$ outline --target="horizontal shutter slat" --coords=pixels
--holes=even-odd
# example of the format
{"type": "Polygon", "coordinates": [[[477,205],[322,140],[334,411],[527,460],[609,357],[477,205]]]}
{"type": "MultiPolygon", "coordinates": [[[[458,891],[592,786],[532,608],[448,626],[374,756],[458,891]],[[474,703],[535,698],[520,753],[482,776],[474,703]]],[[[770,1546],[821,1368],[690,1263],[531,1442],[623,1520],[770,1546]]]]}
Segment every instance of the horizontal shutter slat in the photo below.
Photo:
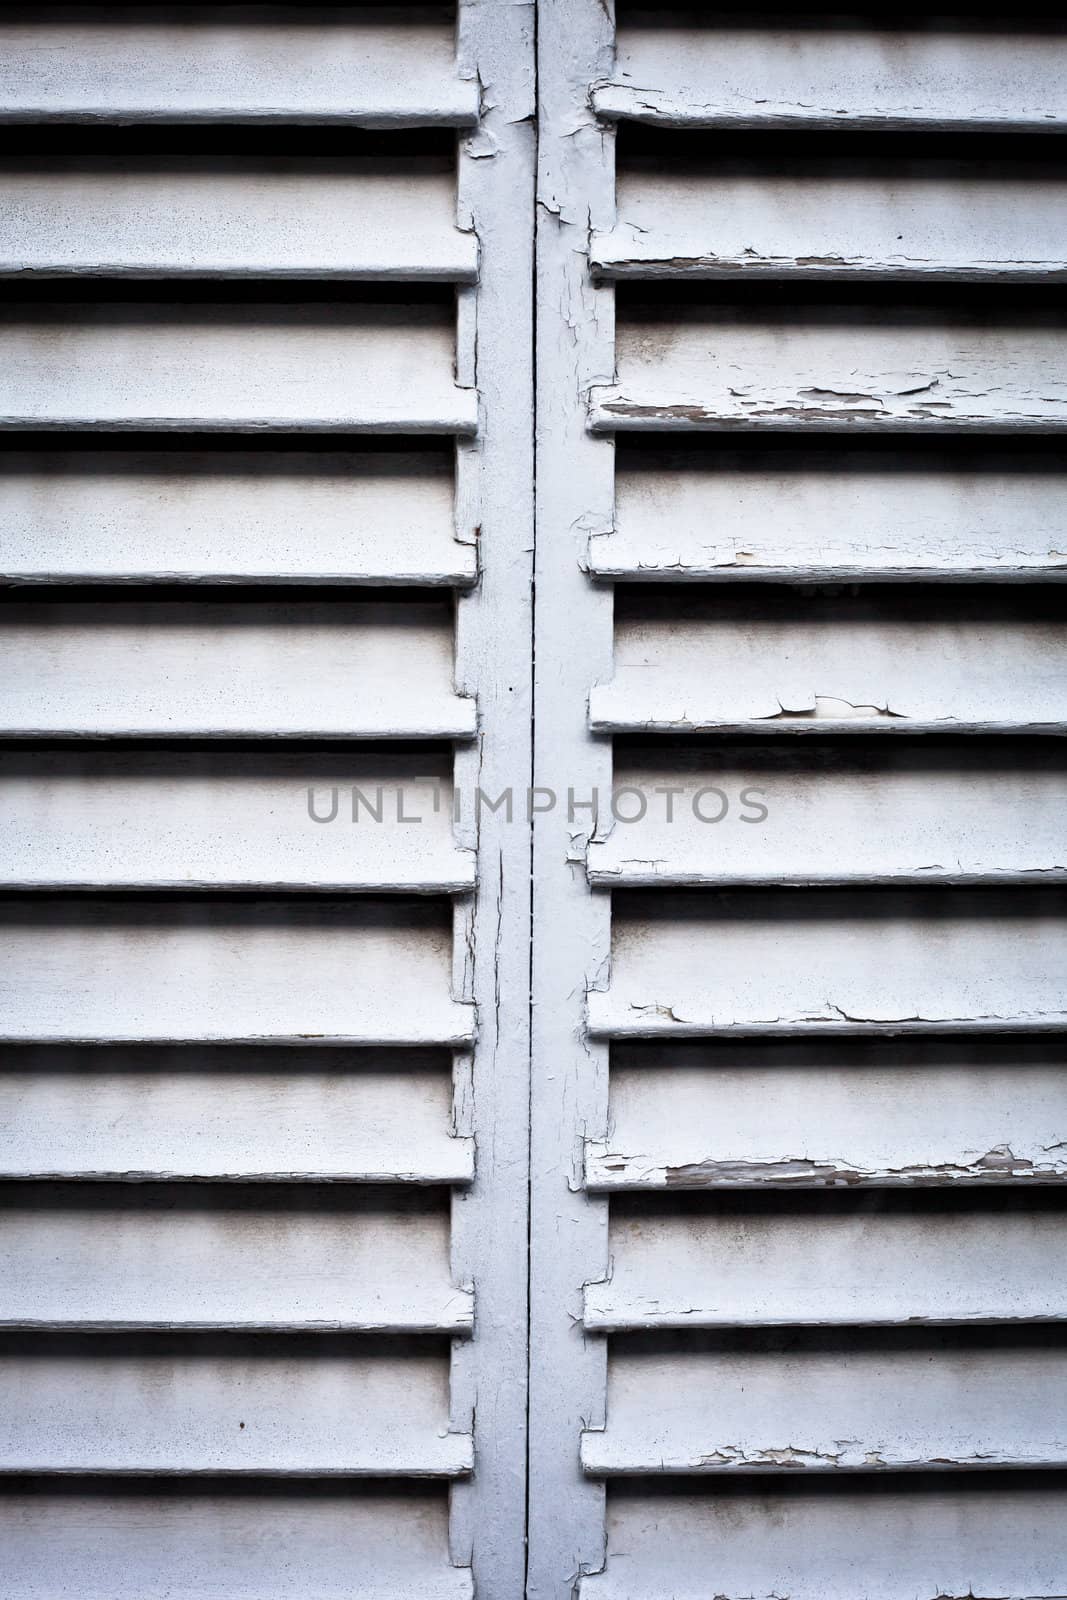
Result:
{"type": "Polygon", "coordinates": [[[0,1084],[0,1120],[4,1129],[0,1173],[5,1179],[182,1180],[245,1183],[278,1181],[465,1184],[474,1176],[474,1140],[452,1133],[453,1082],[448,1056],[405,1051],[356,1052],[284,1047],[8,1047],[0,1084]]]}
{"type": "Polygon", "coordinates": [[[1058,531],[1067,512],[1067,481],[1024,454],[1014,470],[987,470],[991,444],[982,470],[919,465],[903,445],[896,463],[869,457],[843,461],[786,462],[769,454],[744,470],[738,465],[676,463],[638,468],[619,462],[614,529],[590,537],[590,569],[598,575],[626,580],[780,580],[981,578],[1046,580],[1067,573],[1067,555],[1058,531]]]}
{"type": "Polygon", "coordinates": [[[121,8],[98,6],[75,18],[42,6],[7,19],[0,31],[0,118],[10,121],[140,122],[158,121],[339,122],[379,128],[432,125],[472,126],[480,109],[477,83],[457,76],[453,25],[444,10],[428,18],[385,17],[380,10],[361,21],[354,7],[343,14],[313,7],[271,8],[274,15],[209,7],[185,8],[162,24],[155,7],[121,8]]]}
{"type": "Polygon", "coordinates": [[[799,885],[1059,883],[1067,878],[1067,824],[1063,804],[1065,763],[1056,751],[1020,749],[1018,740],[985,743],[973,754],[944,739],[931,749],[893,740],[879,744],[840,741],[816,746],[789,742],[722,751],[682,750],[617,754],[614,777],[619,822],[605,815],[601,838],[591,841],[587,854],[590,882],[610,886],[795,884],[799,885]]]}
{"type": "Polygon", "coordinates": [[[0,455],[0,575],[25,583],[204,581],[250,584],[270,582],[439,586],[470,584],[476,575],[476,546],[461,542],[455,532],[451,464],[434,455],[292,451],[246,453],[230,450],[9,452],[0,455]]]}
{"type": "Polygon", "coordinates": [[[582,1441],[582,1465],[587,1474],[712,1474],[803,1469],[814,1472],[950,1470],[996,1467],[1062,1467],[1067,1461],[1067,1417],[1049,1398],[1063,1389],[1067,1358],[1061,1350],[957,1350],[943,1349],[746,1354],[697,1352],[613,1353],[608,1389],[609,1423],[605,1431],[587,1430],[582,1441]]]}
{"type": "Polygon", "coordinates": [[[0,328],[0,428],[66,430],[242,431],[472,433],[477,425],[477,392],[457,386],[453,378],[453,334],[450,319],[424,307],[321,305],[289,307],[184,305],[113,307],[96,305],[32,308],[33,316],[9,305],[0,328]]]}
{"type": "Polygon", "coordinates": [[[175,157],[129,168],[117,162],[66,162],[56,170],[0,168],[0,207],[6,219],[0,275],[222,277],[474,281],[477,267],[476,237],[455,227],[454,185],[448,172],[420,171],[418,163],[328,158],[198,162],[175,157]]]}
{"type": "Polygon", "coordinates": [[[936,29],[791,27],[642,27],[639,22],[622,28],[614,73],[594,85],[593,102],[598,115],[686,127],[779,128],[840,127],[843,137],[864,128],[921,128],[971,131],[1054,130],[1067,121],[1061,36],[1013,33],[1006,17],[1002,28],[971,34],[936,29]]]}
{"type": "Polygon", "coordinates": [[[450,1282],[448,1207],[409,1190],[333,1199],[330,1192],[301,1187],[296,1205],[275,1190],[162,1188],[153,1205],[143,1186],[53,1186],[42,1197],[39,1187],[10,1186],[0,1223],[0,1252],[6,1288],[1,1326],[8,1329],[235,1329],[283,1329],[470,1333],[473,1295],[450,1282]]]}
{"type": "Polygon", "coordinates": [[[159,1355],[142,1342],[142,1350],[79,1349],[0,1353],[0,1392],[4,1397],[0,1437],[0,1471],[40,1474],[207,1475],[461,1477],[472,1467],[471,1438],[448,1432],[448,1370],[445,1356],[352,1352],[318,1358],[308,1348],[293,1354],[265,1354],[249,1346],[232,1352],[191,1350],[159,1355]]]}
{"type": "Polygon", "coordinates": [[[827,1211],[812,1216],[790,1206],[786,1196],[779,1211],[767,1214],[689,1211],[658,1216],[612,1212],[610,1278],[585,1289],[585,1326],[598,1330],[715,1328],[982,1325],[1063,1321],[1067,1272],[1062,1263],[1067,1221],[1060,1213],[963,1210],[948,1213],[827,1211]]]}
{"type": "Polygon", "coordinates": [[[633,1044],[616,1050],[612,1071],[610,1135],[586,1142],[585,1179],[592,1191],[762,1188],[978,1186],[1061,1183],[1067,1178],[1067,1158],[1057,1133],[1067,1130],[1067,1104],[1062,1047],[1057,1039],[976,1037],[965,1040],[933,1039],[734,1043],[727,1041],[678,1045],[633,1044]]]}
{"type": "Polygon", "coordinates": [[[93,902],[15,900],[0,907],[0,946],[5,954],[0,986],[0,1030],[8,1042],[307,1042],[362,1044],[463,1044],[472,1037],[472,1008],[450,998],[451,918],[434,905],[408,901],[290,902],[117,902],[94,898],[93,902]]]}
{"type": "Polygon", "coordinates": [[[341,737],[430,738],[467,737],[475,731],[475,704],[454,693],[450,615],[441,605],[399,601],[395,604],[213,603],[124,600],[116,602],[19,602],[7,606],[0,632],[0,659],[4,664],[4,686],[0,693],[0,729],[13,737],[78,736],[317,738],[341,737]]]}
{"type": "Polygon", "coordinates": [[[930,320],[886,326],[887,316],[876,307],[862,317],[805,321],[802,312],[782,326],[730,321],[728,312],[709,321],[687,320],[683,308],[669,325],[619,322],[617,383],[590,389],[590,421],[595,430],[807,429],[894,432],[922,430],[1042,433],[1067,428],[1067,386],[1063,379],[1067,334],[1058,328],[995,324],[979,331],[930,320]]]}

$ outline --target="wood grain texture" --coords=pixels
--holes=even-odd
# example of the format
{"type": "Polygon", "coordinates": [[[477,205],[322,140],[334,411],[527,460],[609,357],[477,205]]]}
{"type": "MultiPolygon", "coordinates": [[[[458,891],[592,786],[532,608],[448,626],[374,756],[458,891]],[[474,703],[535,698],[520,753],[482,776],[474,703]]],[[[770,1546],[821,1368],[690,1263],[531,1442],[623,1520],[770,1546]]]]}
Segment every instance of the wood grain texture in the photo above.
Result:
{"type": "Polygon", "coordinates": [[[777,128],[784,130],[839,127],[843,134],[862,129],[918,129],[974,131],[1054,131],[1067,120],[1062,35],[1013,32],[1007,18],[1002,28],[970,34],[949,29],[793,28],[788,25],[765,28],[621,26],[616,62],[593,87],[594,106],[603,118],[630,118],[679,127],[777,128]]]}
{"type": "Polygon", "coordinates": [[[682,313],[669,322],[621,322],[617,343],[617,381],[590,389],[590,423],[599,431],[789,430],[798,429],[900,432],[1058,433],[1067,426],[1067,387],[1062,380],[1067,336],[1061,329],[1029,323],[1018,312],[1016,324],[975,328],[930,319],[891,322],[877,306],[866,315],[827,314],[815,320],[801,308],[784,322],[731,321],[728,308],[701,319],[682,313]]]}
{"type": "Polygon", "coordinates": [[[586,1184],[604,1191],[853,1188],[960,1188],[1058,1184],[1067,1180],[1067,1093],[1063,1078],[1064,1050],[1056,1038],[897,1039],[630,1044],[613,1052],[609,1135],[586,1144],[586,1184]]]}
{"type": "Polygon", "coordinates": [[[1067,1458],[1067,1418],[1053,1397],[1063,1391],[1065,1356],[1059,1349],[1002,1348],[956,1350],[947,1345],[928,1348],[821,1352],[613,1352],[610,1363],[606,1430],[585,1432],[582,1443],[583,1468],[591,1475],[700,1475],[793,1471],[807,1473],[894,1472],[1056,1467],[1067,1458]]]}

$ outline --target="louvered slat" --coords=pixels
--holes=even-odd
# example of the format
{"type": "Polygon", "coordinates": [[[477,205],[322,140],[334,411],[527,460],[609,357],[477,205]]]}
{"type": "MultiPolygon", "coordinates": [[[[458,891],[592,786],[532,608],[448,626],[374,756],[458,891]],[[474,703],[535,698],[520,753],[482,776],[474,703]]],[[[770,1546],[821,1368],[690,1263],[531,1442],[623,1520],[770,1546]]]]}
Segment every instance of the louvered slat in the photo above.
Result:
{"type": "Polygon", "coordinates": [[[714,1569],[716,1592],[731,1600],[788,1592],[793,1600],[853,1600],[860,1582],[872,1600],[913,1600],[917,1594],[964,1595],[982,1590],[1002,1597],[1050,1596],[1061,1587],[1063,1493],[1047,1479],[1006,1488],[982,1478],[970,1486],[940,1483],[936,1492],[879,1483],[876,1493],[864,1492],[853,1479],[830,1494],[794,1482],[765,1494],[656,1494],[638,1490],[626,1496],[612,1494],[608,1522],[608,1559],[604,1570],[583,1579],[583,1591],[593,1600],[705,1600],[708,1572],[714,1569]]]}
{"type": "Polygon", "coordinates": [[[451,821],[455,799],[449,762],[439,755],[355,754],[345,757],[176,751],[170,754],[88,751],[59,753],[34,750],[0,755],[0,884],[9,889],[357,890],[444,893],[468,891],[476,880],[472,854],[456,847],[451,821]]]}
{"type": "Polygon", "coordinates": [[[822,580],[951,579],[1046,580],[1067,575],[1067,552],[1059,533],[1067,513],[1067,482],[1050,460],[1016,448],[1009,457],[991,441],[983,441],[980,455],[931,461],[902,440],[891,459],[858,450],[812,448],[806,460],[765,443],[758,455],[737,456],[720,449],[701,458],[672,459],[658,452],[619,457],[613,529],[590,537],[589,569],[598,576],[620,580],[822,580]]]}
{"type": "Polygon", "coordinates": [[[863,885],[913,883],[970,885],[1067,881],[1067,822],[1063,802],[1067,764],[1058,747],[1014,740],[982,742],[976,750],[953,740],[853,744],[848,740],[814,746],[782,740],[775,745],[740,745],[731,749],[679,748],[661,752],[647,742],[632,750],[616,750],[614,807],[586,852],[590,882],[607,886],[863,885]]]}
{"type": "Polygon", "coordinates": [[[0,1007],[2,1038],[8,1042],[304,1043],[308,1040],[355,1045],[460,1045],[472,1038],[472,1008],[450,998],[452,916],[432,901],[257,901],[43,900],[27,897],[0,906],[0,1007]]]}
{"type": "Polygon", "coordinates": [[[731,598],[684,605],[678,596],[621,612],[616,630],[615,675],[610,684],[594,686],[590,695],[590,724],[596,731],[766,733],[1058,733],[1064,730],[1067,705],[1066,629],[1054,600],[951,597],[924,602],[919,596],[881,592],[860,599],[807,597],[742,601],[733,590],[731,598]]]}
{"type": "Polygon", "coordinates": [[[908,432],[916,429],[994,433],[1057,433],[1067,427],[1067,333],[1041,312],[1003,311],[976,327],[945,309],[874,306],[807,307],[800,301],[786,312],[741,315],[729,307],[674,307],[672,314],[620,320],[617,338],[618,382],[590,389],[590,422],[595,430],[809,429],[908,432]]]}
{"type": "Polygon", "coordinates": [[[691,128],[796,129],[839,127],[843,135],[863,129],[919,128],[966,131],[1054,131],[1067,123],[1062,35],[1055,30],[1012,32],[1012,18],[1005,15],[998,27],[968,33],[942,26],[820,27],[802,15],[764,19],[763,27],[650,25],[644,18],[622,27],[614,70],[593,86],[593,103],[599,115],[691,128]]]}
{"type": "Polygon", "coordinates": [[[1067,1020],[1062,990],[1067,934],[1063,900],[1057,891],[811,890],[801,896],[790,890],[619,894],[616,901],[610,988],[588,994],[588,1021],[593,1034],[617,1038],[713,1035],[733,1031],[766,1035],[823,1032],[975,1032],[1061,1029],[1067,1020]]]}
{"type": "Polygon", "coordinates": [[[0,1176],[6,1179],[256,1182],[467,1184],[474,1175],[474,1142],[453,1132],[453,1076],[447,1052],[227,1046],[125,1046],[51,1047],[7,1046],[0,1082],[0,1176]]]}
{"type": "Polygon", "coordinates": [[[86,6],[73,17],[67,7],[12,8],[0,29],[0,119],[12,122],[99,122],[208,121],[349,123],[370,128],[474,125],[480,108],[477,82],[461,78],[456,68],[453,18],[444,6],[389,15],[377,10],[283,6],[260,10],[191,6],[161,18],[157,6],[86,6]]]}
{"type": "Polygon", "coordinates": [[[608,1388],[609,1426],[583,1434],[582,1465],[589,1475],[721,1474],[782,1471],[849,1472],[1063,1467],[1067,1462],[1067,1415],[1052,1397],[1063,1393],[1067,1354],[1058,1348],[938,1348],[791,1352],[613,1351],[608,1388]]]}
{"type": "Polygon", "coordinates": [[[6,607],[0,634],[0,726],[7,737],[406,738],[469,737],[475,730],[475,704],[454,694],[451,616],[442,604],[403,601],[321,605],[305,602],[264,604],[122,600],[115,602],[18,602],[6,607]]]}
{"type": "Polygon", "coordinates": [[[1065,1321],[1067,1268],[1062,1264],[1067,1215],[1059,1211],[989,1209],[870,1210],[842,1204],[839,1196],[815,1196],[833,1203],[809,1213],[795,1196],[779,1197],[776,1210],[729,1209],[725,1201],[711,1209],[627,1208],[621,1200],[612,1205],[610,1277],[585,1288],[585,1327],[602,1331],[713,1328],[986,1325],[1065,1321]]]}
{"type": "Polygon", "coordinates": [[[158,1350],[148,1340],[40,1340],[30,1350],[22,1340],[0,1347],[0,1391],[4,1398],[0,1428],[0,1471],[36,1474],[347,1476],[461,1477],[473,1464],[470,1437],[448,1432],[448,1366],[444,1351],[378,1346],[366,1349],[350,1340],[344,1350],[313,1344],[232,1347],[234,1340],[199,1341],[194,1337],[158,1350]]]}
{"type": "Polygon", "coordinates": [[[613,1053],[609,1137],[586,1141],[585,1182],[592,1191],[927,1187],[1057,1184],[1067,1181],[1067,1103],[1063,1045],[1058,1039],[1005,1037],[958,1040],[921,1037],[895,1040],[733,1041],[618,1045],[613,1053]]]}
{"type": "Polygon", "coordinates": [[[456,227],[453,173],[445,162],[359,157],[207,159],[195,156],[161,156],[133,161],[87,157],[55,163],[43,158],[21,169],[9,163],[0,168],[0,207],[6,222],[0,262],[0,276],[164,276],[474,281],[477,268],[476,237],[456,227]]]}
{"type": "Polygon", "coordinates": [[[0,429],[246,431],[281,429],[309,432],[472,433],[477,425],[477,395],[454,382],[452,316],[441,306],[371,304],[169,304],[92,302],[81,305],[6,305],[0,325],[0,429]]]}
{"type": "Polygon", "coordinates": [[[796,163],[796,174],[756,170],[752,175],[681,169],[669,161],[686,153],[672,147],[650,161],[640,160],[619,175],[617,226],[592,240],[591,264],[611,278],[815,279],[1016,282],[1057,280],[1067,275],[1067,183],[1025,172],[1016,181],[974,175],[973,163],[947,176],[934,161],[928,177],[917,162],[900,162],[903,171],[883,178],[852,157],[796,163]]]}
{"type": "Polygon", "coordinates": [[[427,1600],[472,1600],[471,1569],[451,1564],[448,1555],[448,1508],[444,1493],[427,1488],[414,1495],[409,1488],[361,1491],[361,1486],[257,1483],[253,1494],[243,1486],[219,1483],[74,1485],[29,1480],[0,1498],[0,1530],[9,1556],[8,1589],[11,1600],[110,1600],[127,1590],[146,1600],[173,1594],[177,1572],[186,1593],[237,1600],[291,1600],[295,1572],[316,1594],[392,1600],[401,1595],[427,1600]]]}
{"type": "Polygon", "coordinates": [[[121,582],[310,583],[433,586],[470,584],[476,575],[476,546],[460,541],[455,526],[451,464],[444,456],[426,453],[200,450],[142,450],[92,450],[11,451],[0,454],[0,577],[24,583],[121,582]]]}
{"type": "Polygon", "coordinates": [[[448,1202],[410,1189],[336,1192],[304,1186],[288,1194],[284,1187],[207,1189],[195,1185],[146,1187],[7,1185],[0,1224],[0,1252],[5,1290],[0,1326],[13,1330],[117,1330],[268,1329],[470,1333],[473,1319],[473,1296],[450,1281],[448,1202]]]}

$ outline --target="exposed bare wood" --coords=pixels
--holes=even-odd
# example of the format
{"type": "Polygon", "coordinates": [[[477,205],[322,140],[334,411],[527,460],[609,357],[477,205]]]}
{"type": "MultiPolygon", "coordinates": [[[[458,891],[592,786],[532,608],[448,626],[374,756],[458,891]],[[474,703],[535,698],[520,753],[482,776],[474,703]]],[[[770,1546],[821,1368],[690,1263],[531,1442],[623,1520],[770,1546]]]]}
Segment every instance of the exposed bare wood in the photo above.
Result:
{"type": "Polygon", "coordinates": [[[999,28],[969,34],[932,27],[917,32],[906,29],[790,27],[789,22],[766,28],[624,26],[621,31],[616,63],[593,87],[593,102],[601,117],[630,118],[680,127],[771,128],[840,128],[843,134],[859,129],[924,128],[932,130],[1053,131],[1067,122],[1062,35],[1013,32],[1007,16],[999,28]]]}
{"type": "Polygon", "coordinates": [[[1052,1397],[1063,1391],[1067,1358],[1060,1349],[1000,1348],[981,1350],[937,1348],[786,1352],[613,1352],[609,1367],[607,1428],[582,1435],[582,1465],[589,1474],[716,1474],[794,1471],[810,1473],[935,1471],[1062,1466],[1067,1457],[1067,1419],[1052,1397]]]}
{"type": "Polygon", "coordinates": [[[1067,184],[1037,176],[1016,181],[987,179],[964,168],[951,178],[897,177],[778,177],[771,173],[739,177],[645,168],[621,174],[617,189],[619,222],[611,232],[594,238],[590,256],[595,267],[611,278],[776,278],[891,281],[934,280],[1002,283],[1057,280],[1067,276],[1067,184]]]}
{"type": "Polygon", "coordinates": [[[1026,324],[972,328],[920,321],[888,325],[878,307],[863,317],[834,316],[813,320],[801,310],[783,325],[731,321],[728,310],[701,321],[682,312],[670,323],[621,323],[617,343],[618,382],[591,386],[590,421],[595,430],[689,431],[705,429],[832,430],[903,432],[917,429],[993,433],[1057,433],[1067,427],[1067,384],[1063,379],[1067,334],[1062,329],[1026,324]]]}
{"type": "Polygon", "coordinates": [[[1067,1174],[1067,1110],[1063,1050],[1055,1040],[975,1038],[963,1040],[925,1039],[788,1043],[633,1044],[613,1057],[609,1135],[586,1144],[586,1184],[595,1191],[846,1188],[864,1187],[949,1188],[1064,1183],[1067,1174]]]}

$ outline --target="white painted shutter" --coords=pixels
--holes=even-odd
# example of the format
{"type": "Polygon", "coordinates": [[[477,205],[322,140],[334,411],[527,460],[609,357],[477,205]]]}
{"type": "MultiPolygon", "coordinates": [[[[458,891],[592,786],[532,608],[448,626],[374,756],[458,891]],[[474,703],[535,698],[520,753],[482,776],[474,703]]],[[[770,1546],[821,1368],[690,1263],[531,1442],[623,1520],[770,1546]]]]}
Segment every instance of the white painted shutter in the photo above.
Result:
{"type": "Polygon", "coordinates": [[[540,21],[537,782],[561,798],[535,829],[530,1595],[591,1600],[932,1600],[936,1596],[1051,1597],[1067,1591],[1065,1353],[1065,821],[1064,510],[1065,55],[1062,28],[1025,16],[668,12],[606,0],[542,0],[540,21]]]}
{"type": "Polygon", "coordinates": [[[475,788],[528,783],[533,71],[530,14],[461,0],[459,7],[104,6],[8,9],[0,20],[2,311],[0,318],[0,567],[8,587],[0,630],[0,1040],[0,1587],[6,1600],[296,1600],[451,1600],[518,1593],[524,1556],[528,842],[473,806],[475,788]]]}

